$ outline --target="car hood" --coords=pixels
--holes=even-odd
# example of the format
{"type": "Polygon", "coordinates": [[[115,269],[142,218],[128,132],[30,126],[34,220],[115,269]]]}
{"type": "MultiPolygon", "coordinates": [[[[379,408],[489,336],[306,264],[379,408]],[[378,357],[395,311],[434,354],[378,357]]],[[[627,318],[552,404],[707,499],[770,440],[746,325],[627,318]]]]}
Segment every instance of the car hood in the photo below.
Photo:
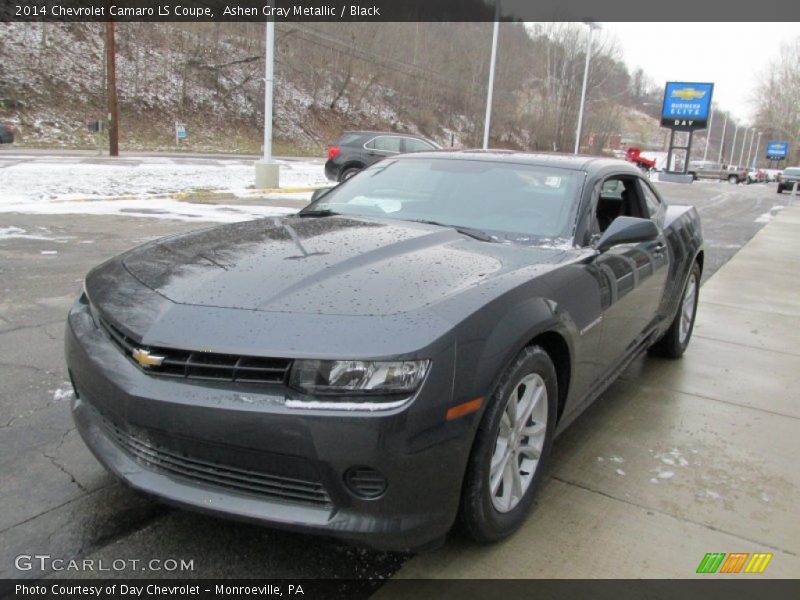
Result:
{"type": "Polygon", "coordinates": [[[263,311],[332,315],[385,316],[424,308],[522,270],[527,278],[566,260],[569,250],[484,242],[464,236],[451,228],[392,220],[332,216],[271,218],[228,225],[171,237],[135,249],[122,256],[124,268],[142,283],[175,303],[263,311]]]}

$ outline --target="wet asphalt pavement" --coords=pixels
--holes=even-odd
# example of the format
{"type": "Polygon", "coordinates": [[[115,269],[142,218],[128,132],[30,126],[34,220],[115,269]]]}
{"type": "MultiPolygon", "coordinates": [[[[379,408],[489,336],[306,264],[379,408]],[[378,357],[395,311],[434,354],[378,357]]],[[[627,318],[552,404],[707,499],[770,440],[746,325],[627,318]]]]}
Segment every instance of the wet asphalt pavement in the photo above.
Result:
{"type": "MultiPolygon", "coordinates": [[[[136,559],[175,559],[193,562],[193,570],[185,572],[142,571],[140,566],[104,573],[61,573],[70,576],[137,576],[306,578],[319,577],[343,578],[388,577],[404,563],[406,555],[374,552],[351,547],[331,540],[246,525],[173,509],[142,497],[116,483],[92,457],[73,428],[69,413],[71,393],[63,360],[63,328],[67,310],[80,293],[84,274],[100,261],[149,239],[208,225],[175,221],[103,216],[1,214],[0,231],[13,226],[18,237],[0,237],[0,443],[3,449],[0,473],[0,577],[31,578],[54,574],[48,569],[16,570],[15,559],[18,555],[47,554],[53,558],[136,559]]],[[[776,194],[774,184],[735,186],[724,183],[700,183],[692,185],[658,184],[668,201],[695,204],[702,215],[707,248],[704,280],[732,257],[790,197],[776,194]]]]}

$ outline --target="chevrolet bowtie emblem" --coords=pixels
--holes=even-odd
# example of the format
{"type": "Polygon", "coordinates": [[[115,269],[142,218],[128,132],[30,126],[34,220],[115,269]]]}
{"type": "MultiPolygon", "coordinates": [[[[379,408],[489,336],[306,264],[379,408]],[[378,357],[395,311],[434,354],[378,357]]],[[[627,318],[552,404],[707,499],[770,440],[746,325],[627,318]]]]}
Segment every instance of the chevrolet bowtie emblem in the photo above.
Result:
{"type": "Polygon", "coordinates": [[[706,94],[706,92],[690,87],[677,90],[673,90],[671,94],[672,97],[676,97],[688,101],[703,98],[706,94]]]}
{"type": "Polygon", "coordinates": [[[150,351],[137,348],[133,350],[132,355],[133,359],[137,361],[140,366],[144,368],[152,366],[159,366],[162,364],[166,357],[162,356],[151,355],[150,351]]]}

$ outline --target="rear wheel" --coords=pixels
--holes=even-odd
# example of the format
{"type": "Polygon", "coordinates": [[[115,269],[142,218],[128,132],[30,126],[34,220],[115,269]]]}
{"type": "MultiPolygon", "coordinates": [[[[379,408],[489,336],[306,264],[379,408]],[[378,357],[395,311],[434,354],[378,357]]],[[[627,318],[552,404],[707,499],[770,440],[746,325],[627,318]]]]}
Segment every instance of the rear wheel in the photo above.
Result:
{"type": "Polygon", "coordinates": [[[533,346],[523,350],[503,375],[490,399],[479,428],[470,458],[462,494],[460,517],[466,532],[478,542],[491,542],[504,538],[519,528],[531,506],[536,490],[541,482],[551,448],[557,410],[557,384],[555,368],[548,354],[539,347],[533,346]]]}
{"type": "Polygon", "coordinates": [[[699,264],[695,262],[684,289],[679,309],[670,327],[661,339],[649,349],[652,354],[669,358],[680,358],[688,346],[692,333],[696,315],[699,292],[701,271],[699,264]]]}
{"type": "Polygon", "coordinates": [[[354,167],[346,169],[341,173],[340,178],[340,183],[347,180],[359,172],[362,169],[354,167]]]}

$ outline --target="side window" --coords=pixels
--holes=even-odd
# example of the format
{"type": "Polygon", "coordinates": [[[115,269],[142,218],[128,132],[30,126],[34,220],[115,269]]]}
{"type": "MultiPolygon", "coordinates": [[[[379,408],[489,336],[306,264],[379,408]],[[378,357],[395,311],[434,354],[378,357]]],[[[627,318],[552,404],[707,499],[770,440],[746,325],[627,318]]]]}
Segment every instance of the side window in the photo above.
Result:
{"type": "Polygon", "coordinates": [[[405,152],[421,152],[430,151],[434,149],[434,147],[426,142],[418,139],[410,138],[404,138],[405,152]]]}
{"type": "Polygon", "coordinates": [[[655,217],[659,210],[662,204],[659,198],[646,182],[640,180],[640,186],[645,203],[648,215],[651,218],[655,217]]]}
{"type": "Polygon", "coordinates": [[[641,201],[641,194],[638,188],[636,177],[626,175],[610,177],[603,182],[600,191],[596,211],[596,221],[600,232],[605,231],[614,219],[620,216],[645,217],[641,201]]]}
{"type": "Polygon", "coordinates": [[[382,137],[377,137],[366,145],[366,147],[375,150],[399,153],[401,152],[401,137],[394,137],[384,136],[382,137]]]}

